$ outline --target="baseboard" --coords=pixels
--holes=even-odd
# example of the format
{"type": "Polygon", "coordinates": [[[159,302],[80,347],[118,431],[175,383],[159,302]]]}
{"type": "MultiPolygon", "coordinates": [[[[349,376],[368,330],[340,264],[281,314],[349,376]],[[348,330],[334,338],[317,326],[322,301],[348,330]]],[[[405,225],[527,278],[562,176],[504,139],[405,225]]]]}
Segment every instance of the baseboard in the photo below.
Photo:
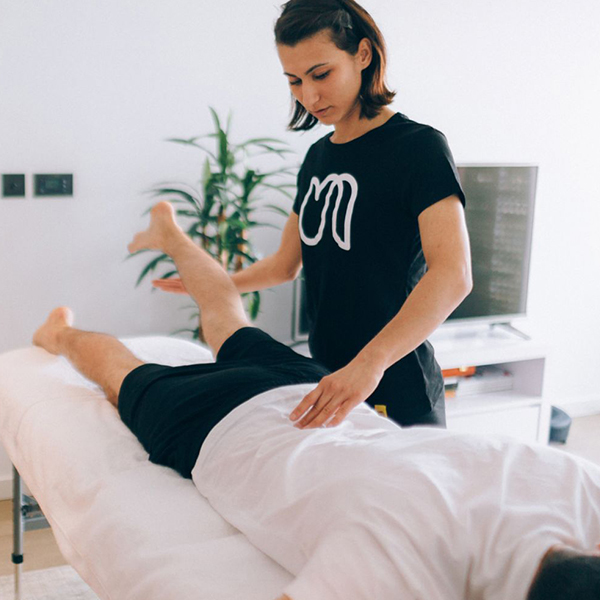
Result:
{"type": "Polygon", "coordinates": [[[600,414],[600,395],[589,395],[591,396],[577,397],[569,399],[563,399],[560,401],[553,401],[551,404],[565,411],[570,417],[575,418],[600,414]]]}

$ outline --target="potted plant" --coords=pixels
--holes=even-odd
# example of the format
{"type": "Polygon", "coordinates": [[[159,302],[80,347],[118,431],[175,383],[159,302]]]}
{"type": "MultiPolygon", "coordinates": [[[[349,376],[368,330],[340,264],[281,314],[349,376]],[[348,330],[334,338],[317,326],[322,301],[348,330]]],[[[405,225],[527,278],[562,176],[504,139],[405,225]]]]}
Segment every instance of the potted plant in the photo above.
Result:
{"type": "MultiPolygon", "coordinates": [[[[225,129],[221,128],[221,122],[215,110],[209,106],[215,126],[214,132],[188,139],[171,138],[166,141],[185,145],[202,151],[205,156],[201,180],[195,186],[182,183],[162,183],[150,190],[154,205],[157,197],[165,198],[173,204],[177,215],[183,218],[187,234],[212,256],[218,260],[228,272],[236,272],[258,260],[248,233],[252,228],[260,226],[280,228],[274,225],[256,221],[255,212],[262,209],[277,213],[286,217],[290,215],[287,211],[273,204],[259,205],[264,192],[273,190],[293,200],[293,196],[287,188],[295,188],[295,168],[285,167],[265,172],[247,166],[246,160],[259,155],[272,154],[282,158],[291,151],[286,142],[271,138],[254,138],[235,145],[230,138],[231,111],[225,129]],[[214,138],[216,149],[212,151],[198,142],[207,138],[214,138]],[[272,180],[284,177],[283,181],[276,182],[272,180]]],[[[136,287],[159,267],[167,268],[160,278],[170,278],[177,275],[173,260],[162,252],[145,265],[136,283],[136,287]]],[[[260,309],[260,292],[256,291],[242,294],[250,319],[255,321],[260,309]]],[[[181,329],[172,333],[189,332],[193,338],[204,342],[197,306],[185,306],[196,310],[189,320],[197,319],[198,327],[181,329]]],[[[142,250],[130,256],[154,251],[142,250]]]]}

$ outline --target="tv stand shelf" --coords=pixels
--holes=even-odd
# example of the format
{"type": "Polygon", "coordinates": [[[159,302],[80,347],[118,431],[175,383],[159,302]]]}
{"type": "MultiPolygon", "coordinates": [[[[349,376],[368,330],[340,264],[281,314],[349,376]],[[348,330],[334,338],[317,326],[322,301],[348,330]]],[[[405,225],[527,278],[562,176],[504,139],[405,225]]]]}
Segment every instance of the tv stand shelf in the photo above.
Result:
{"type": "Polygon", "coordinates": [[[477,329],[439,329],[429,339],[434,347],[436,358],[442,369],[461,367],[494,365],[513,373],[513,389],[509,391],[484,393],[446,399],[447,429],[477,433],[509,435],[530,442],[547,443],[549,438],[551,408],[543,397],[543,379],[547,352],[544,346],[518,336],[513,332],[488,327],[477,329]]]}

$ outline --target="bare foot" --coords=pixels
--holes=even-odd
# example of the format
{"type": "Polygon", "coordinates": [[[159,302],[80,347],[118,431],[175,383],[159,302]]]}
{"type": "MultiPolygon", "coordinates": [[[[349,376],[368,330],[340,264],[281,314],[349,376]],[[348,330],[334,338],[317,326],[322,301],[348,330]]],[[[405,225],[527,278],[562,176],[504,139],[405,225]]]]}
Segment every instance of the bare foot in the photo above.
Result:
{"type": "Polygon", "coordinates": [[[53,354],[60,354],[57,337],[59,332],[72,326],[74,321],[74,316],[73,312],[69,307],[63,306],[55,309],[50,313],[46,321],[35,333],[33,337],[33,344],[43,348],[53,354]]]}
{"type": "Polygon", "coordinates": [[[147,230],[140,232],[135,235],[133,240],[128,246],[129,253],[133,253],[145,249],[160,250],[164,251],[174,233],[183,233],[181,227],[176,223],[174,207],[168,202],[164,201],[155,205],[150,212],[151,216],[151,220],[150,225],[147,230]]]}

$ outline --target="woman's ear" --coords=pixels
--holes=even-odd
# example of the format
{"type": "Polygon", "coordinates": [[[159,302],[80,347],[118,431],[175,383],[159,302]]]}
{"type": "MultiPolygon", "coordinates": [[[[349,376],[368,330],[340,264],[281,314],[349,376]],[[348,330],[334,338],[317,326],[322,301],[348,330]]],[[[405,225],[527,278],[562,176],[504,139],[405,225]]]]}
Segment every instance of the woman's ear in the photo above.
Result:
{"type": "Polygon", "coordinates": [[[371,41],[367,38],[363,38],[360,42],[357,54],[358,59],[360,63],[361,69],[365,69],[371,64],[372,58],[372,45],[371,41]]]}

